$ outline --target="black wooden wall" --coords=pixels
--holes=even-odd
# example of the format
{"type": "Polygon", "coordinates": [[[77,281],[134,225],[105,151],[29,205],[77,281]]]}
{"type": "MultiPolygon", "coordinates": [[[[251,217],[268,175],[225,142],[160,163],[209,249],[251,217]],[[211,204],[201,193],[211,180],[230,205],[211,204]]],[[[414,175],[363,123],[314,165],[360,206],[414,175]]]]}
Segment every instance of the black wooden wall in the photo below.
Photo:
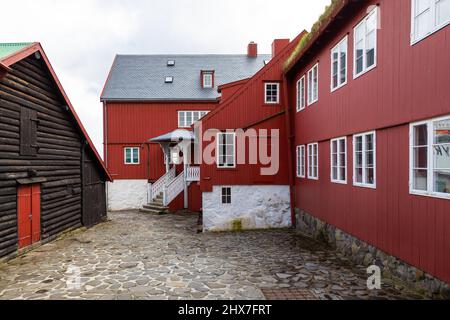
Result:
{"type": "MultiPolygon", "coordinates": [[[[45,239],[69,228],[82,226],[82,158],[83,150],[87,148],[84,139],[72,115],[68,109],[44,62],[33,55],[11,66],[12,71],[4,78],[0,80],[0,257],[17,250],[17,211],[16,188],[20,179],[43,179],[41,185],[41,238],[45,239]]],[[[95,164],[91,161],[99,180],[105,181],[104,175],[95,168],[95,164]]],[[[87,159],[93,159],[87,151],[87,159]]],[[[106,214],[106,209],[101,214],[106,214]]]]}

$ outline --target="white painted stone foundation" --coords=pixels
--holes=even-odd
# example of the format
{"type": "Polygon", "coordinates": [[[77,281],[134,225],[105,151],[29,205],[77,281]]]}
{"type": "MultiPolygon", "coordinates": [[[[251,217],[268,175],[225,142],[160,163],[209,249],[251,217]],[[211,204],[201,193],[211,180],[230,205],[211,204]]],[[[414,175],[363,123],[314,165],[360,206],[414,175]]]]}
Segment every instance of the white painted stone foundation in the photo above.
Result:
{"type": "Polygon", "coordinates": [[[231,204],[222,204],[222,186],[214,186],[212,192],[206,192],[202,194],[203,210],[203,231],[221,231],[263,229],[274,228],[285,228],[291,226],[290,198],[289,190],[289,186],[277,185],[267,185],[261,186],[223,186],[226,187],[231,187],[231,204]]]}
{"type": "Polygon", "coordinates": [[[111,211],[127,210],[132,209],[138,209],[147,203],[148,181],[146,180],[115,180],[114,182],[110,182],[107,186],[108,204],[108,210],[111,211]]]}

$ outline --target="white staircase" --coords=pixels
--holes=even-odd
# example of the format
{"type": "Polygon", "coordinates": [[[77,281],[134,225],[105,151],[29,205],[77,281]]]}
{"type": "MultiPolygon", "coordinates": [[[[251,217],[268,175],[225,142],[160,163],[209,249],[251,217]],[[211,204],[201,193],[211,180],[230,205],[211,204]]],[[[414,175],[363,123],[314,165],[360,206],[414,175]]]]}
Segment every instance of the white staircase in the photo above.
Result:
{"type": "Polygon", "coordinates": [[[156,214],[164,214],[169,212],[168,206],[178,195],[184,191],[186,185],[187,188],[191,182],[200,181],[200,167],[187,167],[186,171],[181,172],[177,177],[176,174],[176,170],[174,165],[164,176],[162,176],[159,180],[152,184],[149,190],[149,203],[143,207],[140,211],[145,213],[156,214]]]}

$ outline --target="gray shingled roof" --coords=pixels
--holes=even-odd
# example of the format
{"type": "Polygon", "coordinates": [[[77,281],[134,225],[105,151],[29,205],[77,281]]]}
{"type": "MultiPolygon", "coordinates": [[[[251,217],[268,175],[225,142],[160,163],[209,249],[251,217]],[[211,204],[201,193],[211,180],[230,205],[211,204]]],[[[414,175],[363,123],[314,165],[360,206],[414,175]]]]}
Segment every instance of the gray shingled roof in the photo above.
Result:
{"type": "Polygon", "coordinates": [[[270,59],[271,55],[260,55],[256,58],[251,58],[246,55],[117,55],[104,91],[101,98],[102,101],[123,100],[214,100],[218,97],[217,86],[251,77],[264,66],[264,60],[270,59]],[[201,87],[200,74],[202,70],[215,70],[215,89],[205,89],[201,87]],[[170,84],[165,83],[165,77],[173,75],[174,81],[170,84]],[[176,64],[173,68],[167,66],[167,60],[175,60],[176,64]]]}

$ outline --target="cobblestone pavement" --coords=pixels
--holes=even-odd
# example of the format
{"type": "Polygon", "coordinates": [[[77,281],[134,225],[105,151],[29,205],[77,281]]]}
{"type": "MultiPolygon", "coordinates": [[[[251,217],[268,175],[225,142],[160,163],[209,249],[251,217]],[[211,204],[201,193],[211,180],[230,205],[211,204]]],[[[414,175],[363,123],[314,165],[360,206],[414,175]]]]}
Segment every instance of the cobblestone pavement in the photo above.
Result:
{"type": "Polygon", "coordinates": [[[292,288],[321,299],[364,299],[419,298],[400,287],[384,284],[381,291],[371,292],[366,289],[365,268],[353,266],[333,252],[312,241],[297,234],[292,230],[275,230],[251,232],[212,234],[196,234],[197,215],[176,215],[154,216],[132,212],[110,213],[110,221],[83,232],[74,233],[60,240],[43,246],[25,255],[0,265],[0,299],[264,299],[261,288],[269,289],[275,297],[277,289],[292,288]],[[77,277],[81,287],[76,287],[77,277]]]}

